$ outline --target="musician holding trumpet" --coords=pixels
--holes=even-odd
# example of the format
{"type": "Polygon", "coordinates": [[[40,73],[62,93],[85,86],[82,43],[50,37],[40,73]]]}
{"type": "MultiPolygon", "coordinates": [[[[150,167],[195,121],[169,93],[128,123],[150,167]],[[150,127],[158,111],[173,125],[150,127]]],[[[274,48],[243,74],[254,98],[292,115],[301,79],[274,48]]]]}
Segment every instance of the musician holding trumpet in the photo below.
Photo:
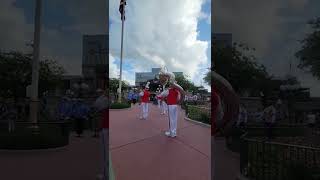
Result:
{"type": "Polygon", "coordinates": [[[172,73],[167,71],[166,69],[162,68],[159,73],[159,77],[160,83],[164,86],[168,84],[170,86],[166,89],[164,89],[162,93],[157,96],[162,99],[165,98],[167,99],[168,114],[169,120],[169,130],[165,132],[165,135],[169,137],[176,137],[177,135],[177,129],[178,109],[178,104],[182,103],[184,99],[185,93],[184,89],[179,85],[177,83],[175,80],[175,75],[172,73]]]}

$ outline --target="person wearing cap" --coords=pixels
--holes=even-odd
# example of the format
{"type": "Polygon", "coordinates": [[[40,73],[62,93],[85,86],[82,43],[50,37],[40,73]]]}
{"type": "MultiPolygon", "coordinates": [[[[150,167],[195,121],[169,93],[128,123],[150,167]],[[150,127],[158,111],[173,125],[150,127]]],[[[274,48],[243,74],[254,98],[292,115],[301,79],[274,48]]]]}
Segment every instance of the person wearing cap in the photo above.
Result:
{"type": "Polygon", "coordinates": [[[140,92],[139,96],[141,97],[141,113],[142,113],[140,117],[140,119],[142,119],[146,120],[148,116],[148,106],[150,102],[150,97],[149,86],[150,82],[147,82],[147,83],[144,90],[140,92]]]}
{"type": "Polygon", "coordinates": [[[176,137],[177,135],[177,129],[178,109],[178,104],[181,104],[184,99],[184,97],[185,93],[183,89],[180,85],[179,86],[175,80],[175,76],[174,74],[170,72],[160,71],[161,81],[165,80],[167,84],[168,82],[169,84],[169,88],[165,90],[159,95],[157,96],[167,99],[169,123],[169,129],[165,133],[166,136],[171,137],[176,137]]]}

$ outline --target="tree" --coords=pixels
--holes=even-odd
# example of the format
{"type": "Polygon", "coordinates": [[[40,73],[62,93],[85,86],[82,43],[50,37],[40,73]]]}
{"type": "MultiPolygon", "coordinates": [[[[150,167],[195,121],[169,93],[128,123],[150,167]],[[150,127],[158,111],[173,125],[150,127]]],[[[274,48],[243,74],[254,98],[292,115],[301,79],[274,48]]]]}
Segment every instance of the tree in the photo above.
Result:
{"type": "Polygon", "coordinates": [[[198,90],[198,87],[194,85],[195,84],[188,79],[187,78],[186,76],[182,75],[177,75],[175,78],[175,79],[180,86],[186,91],[191,91],[193,92],[198,90]]]}
{"type": "MultiPolygon", "coordinates": [[[[26,96],[26,87],[31,84],[32,66],[32,55],[22,53],[17,51],[13,51],[8,53],[0,52],[0,96],[17,98],[26,96]]],[[[62,66],[58,64],[55,60],[47,59],[40,61],[39,66],[39,94],[41,94],[45,91],[54,89],[61,82],[62,76],[65,72],[62,66]]]]}
{"type": "Polygon", "coordinates": [[[203,79],[210,87],[211,85],[211,78],[212,74],[211,71],[208,71],[203,79]]]}
{"type": "MultiPolygon", "coordinates": [[[[110,94],[111,92],[114,96],[115,98],[117,95],[117,90],[119,87],[119,79],[115,78],[109,78],[109,88],[110,94]]],[[[129,85],[126,81],[122,81],[122,90],[124,90],[128,89],[129,85]]]]}
{"type": "MultiPolygon", "coordinates": [[[[242,93],[247,90],[251,95],[255,95],[259,93],[259,91],[268,89],[271,78],[267,72],[265,67],[257,63],[255,56],[249,54],[256,49],[250,48],[244,44],[234,43],[233,47],[221,47],[213,46],[214,70],[221,75],[227,79],[238,93],[242,93]]],[[[206,75],[208,76],[210,72],[206,75]]]]}
{"type": "Polygon", "coordinates": [[[317,18],[308,22],[308,24],[312,27],[313,31],[312,33],[306,35],[306,36],[301,42],[302,46],[300,50],[295,53],[295,55],[300,61],[298,66],[299,68],[310,72],[314,76],[320,79],[320,17],[317,18]]]}

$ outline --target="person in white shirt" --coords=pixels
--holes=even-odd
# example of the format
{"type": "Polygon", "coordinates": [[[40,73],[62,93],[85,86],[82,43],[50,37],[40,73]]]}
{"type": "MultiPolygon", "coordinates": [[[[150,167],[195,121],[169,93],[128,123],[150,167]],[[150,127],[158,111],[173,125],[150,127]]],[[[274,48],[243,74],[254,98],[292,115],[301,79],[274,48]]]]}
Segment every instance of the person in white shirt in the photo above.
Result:
{"type": "Polygon", "coordinates": [[[307,116],[307,118],[308,122],[307,122],[310,127],[314,126],[316,122],[316,114],[311,111],[310,111],[307,116]]]}
{"type": "Polygon", "coordinates": [[[244,127],[246,125],[248,116],[247,111],[244,105],[245,104],[241,104],[239,107],[239,111],[238,120],[236,124],[237,127],[244,127]]]}
{"type": "Polygon", "coordinates": [[[275,123],[276,117],[276,111],[275,107],[272,103],[268,103],[269,106],[268,107],[264,109],[263,114],[263,119],[265,123],[266,129],[266,135],[268,139],[271,139],[272,137],[272,130],[275,123]]]}

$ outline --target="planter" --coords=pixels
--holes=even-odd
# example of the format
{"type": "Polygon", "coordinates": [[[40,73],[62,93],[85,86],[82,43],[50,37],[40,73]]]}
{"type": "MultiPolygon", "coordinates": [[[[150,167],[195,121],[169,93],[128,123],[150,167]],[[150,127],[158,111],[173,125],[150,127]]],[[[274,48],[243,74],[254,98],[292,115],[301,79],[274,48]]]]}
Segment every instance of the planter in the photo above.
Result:
{"type": "Polygon", "coordinates": [[[0,132],[0,149],[28,150],[37,149],[43,149],[56,148],[65,146],[69,144],[69,140],[70,122],[48,122],[44,123],[44,122],[38,124],[39,126],[37,133],[34,133],[33,129],[29,128],[32,123],[21,122],[17,122],[15,131],[11,132],[0,132]]]}

